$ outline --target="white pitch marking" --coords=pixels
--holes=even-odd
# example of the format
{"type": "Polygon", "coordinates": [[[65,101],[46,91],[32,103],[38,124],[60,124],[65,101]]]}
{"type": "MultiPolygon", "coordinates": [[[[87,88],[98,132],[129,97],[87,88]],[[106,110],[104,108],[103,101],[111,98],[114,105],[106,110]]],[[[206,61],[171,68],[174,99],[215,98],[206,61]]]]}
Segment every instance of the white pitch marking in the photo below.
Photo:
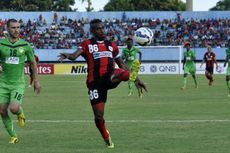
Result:
{"type": "MultiPolygon", "coordinates": [[[[106,122],[113,123],[202,123],[213,122],[211,123],[216,122],[230,122],[230,118],[229,120],[227,119],[219,120],[215,119],[211,120],[207,120],[203,119],[205,120],[106,120],[106,122]]],[[[95,122],[92,120],[26,120],[26,122],[39,123],[88,123],[95,122]]]]}

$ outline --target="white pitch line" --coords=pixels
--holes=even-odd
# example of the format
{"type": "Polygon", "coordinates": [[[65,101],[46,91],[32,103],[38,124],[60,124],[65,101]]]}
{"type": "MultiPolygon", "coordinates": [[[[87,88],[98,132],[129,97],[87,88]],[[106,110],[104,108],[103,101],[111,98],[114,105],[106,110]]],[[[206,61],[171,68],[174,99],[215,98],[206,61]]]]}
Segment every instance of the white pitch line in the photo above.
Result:
{"type": "MultiPolygon", "coordinates": [[[[106,122],[111,123],[202,123],[213,122],[211,123],[220,122],[230,122],[230,119],[225,119],[227,120],[106,120],[106,122]]],[[[91,123],[95,121],[91,120],[26,120],[26,122],[39,123],[91,123]]]]}

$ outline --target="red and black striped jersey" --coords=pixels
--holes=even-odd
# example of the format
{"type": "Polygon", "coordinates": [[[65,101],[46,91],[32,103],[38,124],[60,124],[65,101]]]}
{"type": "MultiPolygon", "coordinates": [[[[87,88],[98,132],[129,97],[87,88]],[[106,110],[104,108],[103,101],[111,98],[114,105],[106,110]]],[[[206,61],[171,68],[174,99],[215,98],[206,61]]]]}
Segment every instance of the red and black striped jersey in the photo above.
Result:
{"type": "Polygon", "coordinates": [[[211,52],[207,52],[205,53],[203,58],[206,63],[206,67],[214,67],[215,59],[216,56],[215,53],[211,52]]]}
{"type": "Polygon", "coordinates": [[[106,41],[98,41],[94,39],[86,39],[81,43],[80,47],[83,51],[82,55],[85,59],[87,62],[88,68],[88,72],[87,81],[88,83],[96,80],[103,76],[105,76],[113,71],[115,67],[115,64],[114,59],[119,57],[119,51],[117,45],[113,42],[105,40],[106,41]]]}
{"type": "Polygon", "coordinates": [[[39,57],[36,55],[34,55],[36,63],[40,62],[39,61],[39,57]]]}

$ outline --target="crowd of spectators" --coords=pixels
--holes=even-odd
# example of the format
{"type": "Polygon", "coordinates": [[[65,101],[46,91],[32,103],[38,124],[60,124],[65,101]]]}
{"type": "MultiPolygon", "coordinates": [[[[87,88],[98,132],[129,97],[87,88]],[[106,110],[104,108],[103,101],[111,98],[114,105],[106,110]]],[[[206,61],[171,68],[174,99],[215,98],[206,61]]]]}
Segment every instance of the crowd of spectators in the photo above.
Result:
{"type": "MultiPolygon", "coordinates": [[[[167,19],[162,20],[158,19],[136,19],[123,18],[122,20],[114,19],[110,19],[104,20],[104,26],[107,39],[112,40],[117,42],[117,45],[125,45],[125,40],[133,35],[135,30],[140,27],[146,26],[153,30],[154,35],[154,39],[151,45],[157,46],[162,45],[168,45],[172,46],[177,45],[183,45],[184,42],[188,40],[192,43],[194,47],[205,47],[210,44],[213,47],[226,47],[227,42],[230,38],[230,33],[229,29],[230,25],[230,19],[203,19],[199,20],[195,19],[182,19],[179,17],[173,20],[167,19]]],[[[63,16],[59,18],[56,13],[54,16],[53,23],[48,24],[41,14],[38,19],[30,20],[26,21],[20,20],[21,26],[21,37],[34,44],[36,48],[41,49],[66,49],[77,48],[77,47],[83,39],[90,37],[89,28],[89,20],[85,19],[81,19],[77,20],[68,18],[63,16]]],[[[7,33],[5,27],[6,20],[0,20],[0,37],[4,37],[7,33]]]]}

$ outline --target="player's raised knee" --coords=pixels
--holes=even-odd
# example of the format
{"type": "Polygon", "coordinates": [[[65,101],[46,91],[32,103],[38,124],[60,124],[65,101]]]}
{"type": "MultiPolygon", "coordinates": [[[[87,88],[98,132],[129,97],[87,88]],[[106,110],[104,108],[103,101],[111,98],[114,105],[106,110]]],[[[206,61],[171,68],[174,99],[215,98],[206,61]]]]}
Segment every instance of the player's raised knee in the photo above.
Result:
{"type": "Polygon", "coordinates": [[[128,81],[129,79],[130,74],[129,71],[125,70],[121,73],[120,77],[121,81],[128,81]]]}
{"type": "Polygon", "coordinates": [[[112,79],[114,79],[114,78],[120,81],[128,81],[129,79],[130,74],[128,70],[120,69],[115,69],[115,70],[112,76],[113,76],[112,79]]]}

